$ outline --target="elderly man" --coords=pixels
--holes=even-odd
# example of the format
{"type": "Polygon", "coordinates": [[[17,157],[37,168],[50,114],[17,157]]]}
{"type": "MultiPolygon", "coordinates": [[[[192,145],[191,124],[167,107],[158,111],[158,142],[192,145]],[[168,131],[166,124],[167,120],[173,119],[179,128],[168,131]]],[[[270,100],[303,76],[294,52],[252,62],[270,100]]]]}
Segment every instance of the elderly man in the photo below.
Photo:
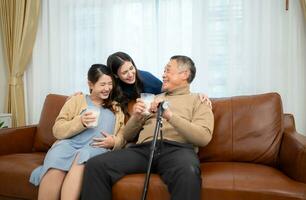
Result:
{"type": "Polygon", "coordinates": [[[156,119],[156,110],[158,102],[163,101],[169,101],[169,106],[163,113],[163,128],[162,126],[163,140],[158,140],[152,166],[152,170],[160,175],[162,179],[167,185],[172,199],[177,200],[194,200],[201,199],[201,174],[199,161],[196,152],[199,146],[204,146],[208,144],[212,137],[214,121],[213,114],[209,105],[201,103],[197,95],[190,93],[190,84],[193,80],[196,73],[196,69],[193,61],[188,56],[173,56],[165,67],[163,77],[163,93],[157,97],[155,102],[151,104],[151,112],[150,116],[144,115],[145,105],[141,99],[137,99],[137,103],[134,105],[133,114],[126,125],[124,134],[127,141],[131,140],[139,134],[137,144],[124,149],[103,154],[95,157],[89,160],[86,165],[82,191],[82,199],[91,200],[89,199],[111,200],[112,189],[112,185],[126,174],[141,173],[146,173],[150,152],[151,142],[153,137],[156,119]]]}

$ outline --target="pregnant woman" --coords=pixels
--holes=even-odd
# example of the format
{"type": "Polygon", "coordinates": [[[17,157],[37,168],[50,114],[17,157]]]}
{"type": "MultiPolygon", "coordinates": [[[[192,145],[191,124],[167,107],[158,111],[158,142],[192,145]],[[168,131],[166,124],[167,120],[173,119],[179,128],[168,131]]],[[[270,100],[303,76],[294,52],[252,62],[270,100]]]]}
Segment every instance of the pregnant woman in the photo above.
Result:
{"type": "Polygon", "coordinates": [[[113,96],[119,96],[116,92],[114,79],[112,73],[109,68],[101,64],[96,64],[91,66],[88,72],[88,82],[90,93],[89,95],[80,95],[74,96],[65,103],[54,125],[53,130],[54,136],[58,139],[49,150],[45,158],[43,165],[33,170],[30,178],[30,182],[39,187],[38,199],[79,199],[80,195],[80,190],[83,176],[84,164],[88,159],[96,155],[120,148],[125,144],[121,131],[124,125],[124,115],[120,107],[117,102],[113,101],[113,96]],[[93,126],[98,119],[97,126],[93,126]],[[97,112],[91,111],[93,107],[97,112]],[[99,116],[95,115],[100,112],[99,116]]]}

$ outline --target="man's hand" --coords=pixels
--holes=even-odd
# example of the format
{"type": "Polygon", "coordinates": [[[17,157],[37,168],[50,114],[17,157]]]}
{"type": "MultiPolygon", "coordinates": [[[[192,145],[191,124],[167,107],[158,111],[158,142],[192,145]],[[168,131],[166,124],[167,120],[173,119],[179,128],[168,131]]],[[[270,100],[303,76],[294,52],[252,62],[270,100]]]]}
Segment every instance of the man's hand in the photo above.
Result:
{"type": "Polygon", "coordinates": [[[92,141],[91,146],[98,148],[103,148],[110,149],[114,147],[115,143],[114,137],[111,135],[107,133],[102,131],[101,134],[101,135],[105,137],[94,137],[93,139],[93,143],[92,141]]]}
{"type": "MultiPolygon", "coordinates": [[[[156,97],[158,98],[153,99],[155,100],[151,103],[150,111],[153,113],[157,112],[159,104],[165,100],[162,98],[156,97]]],[[[166,119],[167,121],[171,119],[169,118],[171,118],[173,114],[171,110],[169,109],[171,108],[168,108],[164,110],[162,117],[166,119]]]]}
{"type": "Polygon", "coordinates": [[[138,99],[137,97],[136,102],[133,107],[133,115],[139,119],[142,118],[146,109],[146,106],[143,100],[139,98],[138,99]]]}

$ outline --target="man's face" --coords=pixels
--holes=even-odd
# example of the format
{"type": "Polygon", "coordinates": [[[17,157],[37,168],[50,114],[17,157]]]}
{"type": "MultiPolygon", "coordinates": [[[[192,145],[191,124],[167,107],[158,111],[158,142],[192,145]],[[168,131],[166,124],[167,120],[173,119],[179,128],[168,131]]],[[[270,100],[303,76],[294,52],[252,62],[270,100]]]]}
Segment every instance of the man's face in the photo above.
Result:
{"type": "Polygon", "coordinates": [[[164,70],[163,77],[162,75],[163,81],[162,89],[164,92],[171,91],[172,91],[177,88],[184,86],[188,84],[187,81],[187,71],[185,68],[184,70],[180,69],[176,60],[172,59],[171,59],[165,67],[164,70]]]}

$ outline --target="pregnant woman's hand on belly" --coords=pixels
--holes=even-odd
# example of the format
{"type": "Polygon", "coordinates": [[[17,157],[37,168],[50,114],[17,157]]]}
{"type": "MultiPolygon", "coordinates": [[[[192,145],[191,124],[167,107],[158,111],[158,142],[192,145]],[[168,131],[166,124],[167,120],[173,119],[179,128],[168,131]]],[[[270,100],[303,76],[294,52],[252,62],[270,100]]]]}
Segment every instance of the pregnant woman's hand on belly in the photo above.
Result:
{"type": "Polygon", "coordinates": [[[111,135],[105,132],[101,132],[102,137],[94,137],[93,139],[93,143],[92,141],[91,146],[99,148],[105,148],[109,149],[113,148],[115,144],[114,137],[111,135]]]}

